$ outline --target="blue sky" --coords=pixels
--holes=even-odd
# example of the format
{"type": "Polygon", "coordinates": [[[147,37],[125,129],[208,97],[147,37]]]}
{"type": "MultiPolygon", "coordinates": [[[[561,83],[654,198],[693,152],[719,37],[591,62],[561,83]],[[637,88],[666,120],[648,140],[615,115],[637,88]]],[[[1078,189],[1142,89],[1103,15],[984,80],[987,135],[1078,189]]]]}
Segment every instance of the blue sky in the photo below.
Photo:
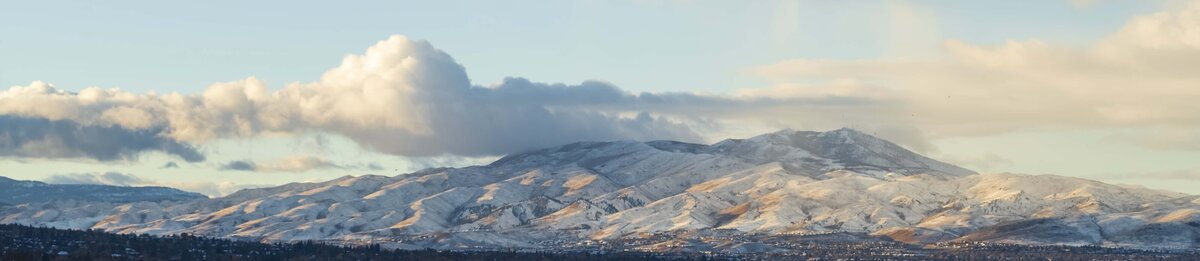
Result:
{"type": "MultiPolygon", "coordinates": [[[[823,130],[854,124],[932,156],[978,170],[1059,174],[1197,193],[1200,181],[1197,146],[1142,146],[1147,137],[1178,136],[1182,143],[1195,142],[1196,120],[1182,116],[1158,121],[1127,120],[1120,115],[1144,115],[1164,107],[1139,106],[1144,100],[1116,99],[1120,92],[1072,96],[1062,104],[1041,104],[1042,100],[1018,97],[1011,106],[1046,108],[1062,115],[1034,115],[1018,120],[996,108],[966,102],[940,106],[919,93],[947,90],[909,85],[966,85],[963,96],[1000,97],[1010,91],[995,78],[976,87],[969,81],[920,70],[908,78],[898,73],[860,77],[849,70],[883,68],[904,60],[954,69],[957,64],[1024,56],[1023,50],[1061,50],[1064,65],[1139,54],[1131,51],[1107,56],[1106,46],[1126,50],[1118,39],[1133,20],[1153,13],[1191,10],[1188,3],[1153,1],[772,1],[641,1],[406,1],[338,3],[311,1],[230,1],[198,3],[127,1],[101,4],[85,1],[31,1],[6,3],[0,23],[0,86],[29,86],[34,80],[49,83],[59,90],[78,91],[88,87],[115,88],[132,94],[171,93],[198,95],[214,84],[254,78],[271,91],[283,89],[290,83],[315,83],[350,54],[359,54],[395,34],[415,42],[426,41],[464,68],[472,86],[504,86],[505,77],[521,77],[537,83],[579,84],[588,80],[604,81],[625,92],[676,93],[733,97],[797,95],[798,99],[833,96],[907,102],[904,113],[888,114],[889,107],[838,107],[835,117],[812,116],[817,112],[755,113],[750,109],[732,108],[703,119],[686,119],[675,109],[649,109],[651,114],[691,125],[693,141],[710,142],[725,138],[738,138],[783,128],[823,130]],[[751,124],[732,124],[723,120],[747,113],[769,114],[780,119],[757,120],[751,124]],[[977,111],[980,117],[969,120],[941,111],[977,111]],[[1105,115],[1092,120],[1071,111],[1101,111],[1105,115]],[[812,74],[813,68],[842,68],[838,73],[812,74]],[[726,125],[712,128],[695,127],[711,120],[726,125]],[[876,85],[897,94],[879,98],[876,85]],[[818,88],[848,82],[847,88],[818,88]],[[792,93],[794,86],[818,86],[792,93]],[[895,120],[901,114],[915,119],[895,120]]],[[[209,159],[189,164],[154,151],[116,162],[68,157],[10,156],[0,160],[0,168],[15,178],[41,179],[60,174],[117,171],[166,185],[235,187],[313,180],[368,173],[394,174],[428,166],[474,164],[494,158],[496,153],[457,153],[449,147],[439,156],[417,155],[404,148],[372,148],[361,134],[312,126],[319,131],[271,130],[267,133],[224,135],[194,143],[209,159]],[[302,171],[237,172],[219,170],[222,163],[249,159],[279,169],[295,165],[302,171]],[[182,168],[161,169],[165,162],[182,162],[182,168]]],[[[1031,77],[1019,88],[1033,93],[1075,93],[1074,84],[1047,82],[1043,76],[1031,77]]],[[[1187,82],[1188,77],[1131,74],[1113,81],[1148,78],[1147,84],[1187,82]]],[[[1159,93],[1168,97],[1185,97],[1194,93],[1167,85],[1159,93]]],[[[646,133],[588,137],[643,138],[677,137],[646,133]]],[[[384,128],[419,133],[423,126],[406,124],[384,128]]],[[[629,116],[646,106],[607,112],[629,116]]],[[[987,68],[1010,73],[1011,68],[969,66],[965,71],[987,68]]],[[[1123,63],[1149,62],[1151,58],[1135,57],[1123,63]]],[[[1184,55],[1197,51],[1185,41],[1184,55]]],[[[1193,108],[1167,107],[1188,112],[1193,108]]]]}
{"type": "Polygon", "coordinates": [[[123,1],[101,4],[85,1],[25,1],[10,4],[2,19],[0,50],[0,85],[9,86],[44,80],[70,90],[93,86],[121,88],[141,92],[149,90],[195,92],[214,82],[257,76],[274,85],[315,79],[345,54],[358,52],[369,44],[394,34],[427,40],[446,51],[468,68],[474,82],[485,85],[513,75],[542,81],[572,83],[590,79],[607,80],[632,91],[696,91],[721,92],[764,84],[761,80],[738,73],[742,69],[792,58],[863,58],[922,55],[921,51],[892,47],[896,41],[910,41],[926,45],[915,48],[934,48],[944,38],[979,43],[998,43],[1013,39],[1037,38],[1068,44],[1083,44],[1109,34],[1134,15],[1157,9],[1161,5],[1152,1],[1103,2],[1081,7],[1065,1],[931,2],[757,1],[752,3],[687,1],[538,1],[494,2],[464,1],[395,1],[349,4],[318,1],[286,2],[164,3],[160,1],[123,1]],[[895,9],[911,9],[924,19],[923,24],[896,25],[895,9]],[[918,30],[897,32],[894,28],[918,30]]]}

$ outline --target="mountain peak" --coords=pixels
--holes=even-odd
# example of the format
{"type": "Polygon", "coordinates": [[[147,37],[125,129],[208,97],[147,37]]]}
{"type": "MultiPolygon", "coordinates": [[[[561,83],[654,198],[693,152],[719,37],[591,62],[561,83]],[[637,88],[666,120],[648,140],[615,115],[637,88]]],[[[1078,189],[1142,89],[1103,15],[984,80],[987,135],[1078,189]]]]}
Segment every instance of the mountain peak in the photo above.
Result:
{"type": "MultiPolygon", "coordinates": [[[[863,132],[853,129],[844,127],[837,129],[823,132],[813,131],[799,131],[791,129],[786,129],[749,138],[748,141],[757,142],[764,142],[779,145],[785,145],[795,147],[802,147],[806,149],[812,149],[809,145],[813,143],[819,143],[827,147],[836,147],[853,145],[861,143],[860,145],[875,144],[895,144],[885,140],[863,132]]],[[[898,149],[908,151],[898,146],[888,149],[898,149]]]]}
{"type": "Polygon", "coordinates": [[[805,151],[817,157],[832,160],[834,164],[824,170],[844,169],[865,172],[881,171],[899,173],[908,175],[929,172],[937,172],[955,175],[965,175],[976,174],[973,171],[931,159],[906,149],[894,143],[851,128],[842,128],[823,132],[809,131],[798,131],[787,129],[753,137],[742,142],[732,142],[744,147],[738,150],[744,152],[755,147],[767,147],[776,146],[793,148],[805,151]]]}
{"type": "Polygon", "coordinates": [[[677,157],[683,155],[706,157],[717,156],[738,158],[752,164],[780,163],[791,171],[814,177],[831,171],[848,170],[878,176],[890,173],[908,175],[924,173],[943,173],[957,176],[975,174],[975,172],[925,157],[893,143],[851,128],[841,128],[823,132],[786,129],[745,139],[730,139],[710,145],[696,144],[673,141],[653,141],[645,142],[623,141],[601,142],[580,142],[508,155],[490,164],[491,167],[514,167],[552,165],[576,165],[585,167],[615,160],[636,159],[661,154],[667,157],[677,157]]]}
{"type": "Polygon", "coordinates": [[[795,130],[790,128],[786,128],[781,130],[760,135],[750,138],[750,140],[791,139],[789,137],[813,137],[832,138],[836,137],[841,138],[846,142],[851,142],[857,139],[867,139],[880,140],[880,138],[874,136],[852,128],[843,127],[841,128],[822,132],[818,131],[813,131],[795,130]]]}
{"type": "Polygon", "coordinates": [[[879,138],[856,129],[845,127],[843,127],[838,129],[829,131],[823,132],[824,135],[836,135],[846,137],[867,137],[875,139],[879,139],[879,138]]]}
{"type": "Polygon", "coordinates": [[[825,139],[829,141],[835,141],[847,144],[853,144],[856,142],[881,142],[892,143],[889,141],[855,129],[843,127],[838,129],[819,133],[817,136],[825,139]]]}

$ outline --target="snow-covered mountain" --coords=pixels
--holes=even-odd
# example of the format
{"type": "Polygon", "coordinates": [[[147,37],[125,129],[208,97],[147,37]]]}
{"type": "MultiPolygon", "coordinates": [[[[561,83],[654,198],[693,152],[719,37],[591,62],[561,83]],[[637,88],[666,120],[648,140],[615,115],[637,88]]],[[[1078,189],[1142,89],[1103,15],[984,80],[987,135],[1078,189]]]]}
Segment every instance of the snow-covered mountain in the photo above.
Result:
{"type": "Polygon", "coordinates": [[[710,145],[665,141],[582,142],[510,155],[485,166],[430,169],[400,176],[349,176],[321,183],[294,183],[276,187],[243,190],[225,197],[178,203],[143,202],[126,204],[63,202],[20,205],[0,208],[0,222],[101,229],[114,232],[163,234],[180,233],[270,241],[321,240],[348,242],[389,242],[398,247],[545,247],[547,242],[624,239],[683,232],[767,235],[843,232],[866,234],[915,244],[965,240],[1031,244],[1072,244],[1191,248],[1200,247],[1200,197],[1052,175],[981,174],[922,156],[886,141],[848,128],[826,132],[782,131],[740,140],[726,140],[710,145]],[[47,209],[56,209],[56,215],[40,215],[47,209]]]}
{"type": "Polygon", "coordinates": [[[69,184],[49,184],[37,181],[29,181],[15,180],[5,177],[0,177],[0,204],[10,205],[30,203],[69,200],[84,201],[93,201],[121,203],[144,201],[187,201],[206,198],[206,196],[196,193],[182,191],[177,189],[162,187],[132,187],[101,185],[69,184]]]}

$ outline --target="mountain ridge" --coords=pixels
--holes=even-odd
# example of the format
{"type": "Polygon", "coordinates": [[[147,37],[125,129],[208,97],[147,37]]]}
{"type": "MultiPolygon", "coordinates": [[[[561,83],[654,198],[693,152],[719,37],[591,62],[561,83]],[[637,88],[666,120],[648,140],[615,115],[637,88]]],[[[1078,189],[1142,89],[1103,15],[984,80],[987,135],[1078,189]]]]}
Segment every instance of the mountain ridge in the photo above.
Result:
{"type": "MultiPolygon", "coordinates": [[[[1200,215],[1200,197],[1114,185],[1071,177],[998,173],[980,174],[916,154],[887,141],[848,128],[825,132],[781,131],[744,139],[731,139],[707,145],[668,141],[580,142],[508,155],[486,165],[457,168],[434,168],[398,176],[349,176],[323,182],[288,184],[276,187],[243,190],[225,197],[180,203],[80,204],[51,203],[0,208],[0,222],[99,229],[117,233],[190,234],[269,241],[319,240],[345,242],[382,242],[399,248],[553,247],[544,242],[608,242],[633,239],[650,240],[660,235],[716,233],[734,238],[821,233],[857,233],[916,244],[929,244],[967,240],[1036,244],[1074,244],[1138,247],[1200,247],[1200,215]],[[62,208],[63,214],[51,217],[35,214],[46,207],[62,208]],[[995,228],[1026,228],[1027,233],[995,233],[995,228]]],[[[713,237],[685,238],[700,243],[713,237]]],[[[741,245],[737,241],[715,245],[741,245]]]]}
{"type": "Polygon", "coordinates": [[[120,203],[125,203],[143,201],[188,201],[207,197],[197,193],[183,191],[172,188],[157,186],[145,186],[137,187],[84,184],[50,184],[38,181],[17,180],[0,176],[0,202],[12,205],[60,200],[93,201],[120,203]]]}

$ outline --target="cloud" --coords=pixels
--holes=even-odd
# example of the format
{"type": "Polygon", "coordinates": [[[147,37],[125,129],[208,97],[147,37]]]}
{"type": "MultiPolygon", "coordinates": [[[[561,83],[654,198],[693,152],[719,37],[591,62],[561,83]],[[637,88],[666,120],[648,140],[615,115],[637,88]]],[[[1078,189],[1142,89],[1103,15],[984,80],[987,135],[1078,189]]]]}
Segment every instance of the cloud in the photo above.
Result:
{"type": "Polygon", "coordinates": [[[240,160],[238,161],[232,161],[222,165],[218,168],[221,170],[244,171],[254,171],[257,169],[257,165],[253,161],[245,160],[240,160]]]}
{"type": "Polygon", "coordinates": [[[147,186],[155,183],[132,175],[115,172],[105,172],[103,173],[82,173],[58,174],[50,176],[44,179],[44,182],[56,184],[95,184],[121,186],[147,186]]]}
{"type": "Polygon", "coordinates": [[[1144,141],[1150,147],[1196,148],[1199,144],[1195,130],[1200,128],[1200,105],[1195,100],[1200,94],[1196,84],[1200,79],[1194,68],[1200,68],[1200,26],[1200,2],[1192,2],[1163,12],[1136,17],[1115,33],[1085,47],[1061,46],[1035,39],[1008,42],[997,45],[979,45],[953,40],[944,42],[944,57],[929,59],[878,59],[844,60],[796,59],[748,70],[752,73],[778,82],[775,87],[753,91],[786,95],[812,96],[827,93],[851,97],[869,97],[877,101],[873,122],[877,124],[918,128],[929,138],[990,135],[1026,129],[1084,129],[1135,130],[1127,140],[1144,141]],[[1163,130],[1171,130],[1170,138],[1159,137],[1163,130]]]}
{"type": "Polygon", "coordinates": [[[378,163],[371,162],[373,163],[368,163],[364,165],[365,167],[365,169],[373,171],[382,171],[386,170],[386,168],[378,163]]]}
{"type": "Polygon", "coordinates": [[[175,162],[173,161],[165,163],[165,164],[159,168],[163,169],[168,169],[179,168],[179,165],[175,162]]]}
{"type": "MultiPolygon", "coordinates": [[[[491,86],[474,85],[464,67],[429,43],[396,35],[378,42],[362,53],[344,56],[341,63],[311,82],[290,83],[273,90],[255,77],[212,84],[199,94],[136,94],[117,89],[85,88],[74,94],[39,81],[0,92],[0,115],[9,120],[38,120],[132,140],[138,146],[62,142],[77,134],[11,124],[0,125],[0,137],[34,137],[18,141],[0,140],[0,154],[11,157],[90,158],[101,160],[127,160],[142,152],[160,151],[197,162],[204,157],[191,146],[222,138],[252,138],[273,134],[345,136],[364,149],[405,157],[492,156],[582,140],[669,139],[698,142],[718,137],[741,136],[778,128],[827,129],[849,126],[873,133],[919,151],[936,151],[929,141],[949,137],[990,135],[1024,129],[1131,128],[1144,130],[1124,139],[1157,147],[1200,148],[1200,135],[1180,134],[1169,140],[1154,137],[1157,130],[1200,130],[1200,88],[1194,87],[1200,78],[1193,70],[1200,65],[1200,3],[1176,5],[1167,11],[1134,18],[1112,35],[1083,47],[1063,46],[1032,39],[985,46],[950,39],[940,47],[944,55],[929,59],[873,59],[851,60],[794,59],[748,70],[776,82],[773,86],[740,90],[728,96],[687,93],[633,93],[601,81],[566,84],[541,83],[513,77],[491,86]]],[[[892,13],[898,21],[908,21],[924,12],[901,5],[892,13]]],[[[262,168],[242,161],[239,167],[262,168]]]]}
{"type": "MultiPolygon", "coordinates": [[[[322,132],[345,135],[365,148],[385,153],[407,156],[466,155],[492,155],[580,140],[643,139],[656,138],[695,139],[699,137],[684,125],[644,114],[634,117],[623,117],[618,113],[574,108],[571,103],[595,104],[630,97],[608,84],[594,83],[572,86],[535,84],[520,80],[492,88],[471,85],[464,69],[449,56],[425,42],[394,36],[369,48],[364,55],[348,55],[339,67],[329,70],[318,82],[290,84],[277,92],[268,92],[263,82],[254,78],[211,85],[200,95],[170,94],[134,94],[114,89],[87,88],[77,93],[64,92],[42,82],[14,87],[0,94],[0,115],[11,115],[85,126],[114,126],[108,128],[132,130],[148,139],[196,143],[218,138],[252,137],[266,133],[322,132]]],[[[130,151],[112,148],[88,153],[58,153],[64,156],[90,156],[105,160],[123,158],[130,151]]],[[[49,152],[22,152],[12,156],[60,156],[49,152]]],[[[172,149],[192,161],[201,159],[172,149]]]]}
{"type": "Polygon", "coordinates": [[[309,156],[299,156],[282,158],[263,163],[257,163],[251,160],[241,160],[233,161],[220,165],[218,169],[226,171],[243,171],[266,172],[303,172],[320,169],[339,169],[348,170],[353,169],[378,171],[384,168],[377,163],[357,164],[338,164],[321,158],[309,156]]]}
{"type": "Polygon", "coordinates": [[[277,104],[292,104],[292,118],[309,128],[322,130],[347,136],[364,147],[386,153],[408,156],[435,156],[447,154],[470,156],[495,155],[583,140],[648,139],[669,139],[700,140],[699,136],[685,124],[639,111],[638,105],[652,95],[633,95],[607,83],[591,81],[576,85],[535,83],[521,78],[510,78],[495,86],[472,86],[467,77],[465,69],[444,53],[425,42],[394,36],[368,49],[365,54],[347,56],[340,67],[328,71],[318,82],[289,85],[272,96],[281,98],[277,104]]]}
{"type": "Polygon", "coordinates": [[[144,152],[157,151],[177,156],[189,162],[203,161],[205,157],[192,146],[166,137],[159,136],[160,130],[154,129],[132,130],[117,126],[102,126],[80,125],[76,122],[64,120],[50,120],[43,118],[28,118],[0,115],[0,156],[35,158],[88,158],[102,161],[125,160],[131,159],[144,152]]]}
{"type": "Polygon", "coordinates": [[[122,186],[154,186],[171,187],[186,191],[196,192],[207,195],[211,197],[217,197],[227,195],[242,189],[250,188],[265,187],[262,185],[248,185],[229,182],[163,182],[149,179],[145,179],[131,174],[116,172],[104,172],[102,173],[78,173],[58,174],[47,177],[43,181],[54,184],[88,184],[122,186]]]}
{"type": "MultiPolygon", "coordinates": [[[[687,141],[705,141],[696,128],[719,128],[721,119],[738,119],[752,115],[751,119],[773,121],[769,118],[806,117],[876,102],[870,97],[855,97],[829,93],[776,97],[766,94],[748,94],[734,97],[678,93],[630,93],[605,82],[589,81],[574,85],[538,83],[514,77],[492,86],[472,86],[465,69],[449,56],[426,42],[393,35],[369,48],[363,55],[347,55],[340,65],[313,82],[288,84],[276,91],[269,91],[264,83],[256,78],[213,84],[199,94],[136,94],[114,89],[86,88],[77,93],[63,91],[41,81],[0,92],[0,115],[127,130],[169,144],[198,144],[220,138],[249,138],[272,134],[332,134],[347,137],[365,149],[389,154],[414,157],[459,156],[491,156],[585,140],[640,140],[669,139],[687,141]]],[[[106,150],[82,156],[129,155],[121,150],[106,150]]],[[[192,153],[175,149],[167,152],[197,160],[192,153]]],[[[238,164],[241,169],[250,164],[238,164]]]]}

